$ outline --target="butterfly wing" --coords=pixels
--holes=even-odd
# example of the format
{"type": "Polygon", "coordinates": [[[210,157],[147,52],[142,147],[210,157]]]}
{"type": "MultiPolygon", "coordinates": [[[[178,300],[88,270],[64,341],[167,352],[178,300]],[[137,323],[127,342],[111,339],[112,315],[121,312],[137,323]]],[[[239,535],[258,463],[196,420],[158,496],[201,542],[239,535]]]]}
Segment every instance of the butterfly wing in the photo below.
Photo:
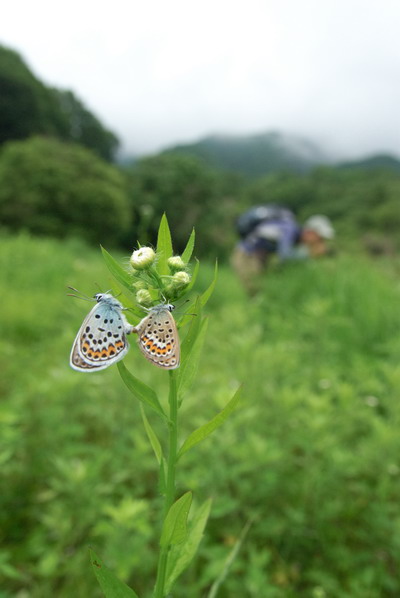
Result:
{"type": "Polygon", "coordinates": [[[129,345],[126,338],[126,334],[129,330],[129,326],[120,310],[114,306],[100,302],[95,305],[85,319],[77,335],[72,348],[70,358],[70,364],[73,369],[83,372],[99,371],[104,369],[123,358],[129,349],[129,345]]]}
{"type": "Polygon", "coordinates": [[[149,313],[139,324],[133,331],[137,332],[139,336],[138,341],[139,347],[143,354],[150,362],[159,367],[165,369],[176,369],[180,363],[180,348],[179,337],[175,321],[169,310],[158,305],[156,308],[151,309],[149,313]]]}

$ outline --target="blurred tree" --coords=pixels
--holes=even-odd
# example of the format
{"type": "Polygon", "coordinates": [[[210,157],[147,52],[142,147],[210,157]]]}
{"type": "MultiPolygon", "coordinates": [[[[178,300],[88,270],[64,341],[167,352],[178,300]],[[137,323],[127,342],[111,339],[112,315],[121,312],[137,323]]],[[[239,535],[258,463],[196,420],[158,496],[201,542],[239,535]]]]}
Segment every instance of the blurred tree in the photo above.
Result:
{"type": "Polygon", "coordinates": [[[68,125],[66,138],[70,140],[90,148],[106,160],[111,161],[118,147],[119,143],[118,138],[111,132],[103,127],[99,120],[81,103],[71,91],[65,91],[54,89],[50,91],[52,92],[68,125]]]}
{"type": "Polygon", "coordinates": [[[0,45],[0,144],[10,140],[23,139],[36,134],[43,134],[57,137],[64,140],[77,142],[91,149],[104,159],[111,161],[118,146],[118,140],[115,135],[103,127],[99,120],[76,98],[72,92],[53,89],[47,87],[34,76],[17,52],[4,47],[0,45]]]}
{"type": "Polygon", "coordinates": [[[56,97],[50,94],[45,86],[37,79],[33,75],[17,53],[4,47],[0,46],[0,143],[13,139],[22,139],[36,133],[51,134],[63,134],[67,129],[67,123],[59,108],[56,97]]]}
{"type": "Polygon", "coordinates": [[[118,243],[127,231],[129,224],[129,208],[124,176],[117,168],[108,164],[86,149],[78,145],[63,143],[59,141],[36,137],[25,141],[8,142],[0,155],[0,219],[3,225],[12,229],[25,228],[35,233],[62,237],[73,234],[96,243],[118,243]]]}
{"type": "Polygon", "coordinates": [[[194,225],[199,239],[198,246],[203,253],[224,251],[232,243],[234,234],[233,223],[235,208],[235,203],[232,192],[237,189],[239,180],[236,176],[216,171],[207,166],[201,159],[192,156],[175,154],[164,154],[143,159],[127,170],[129,192],[133,214],[136,220],[138,237],[154,242],[160,217],[163,212],[167,213],[171,228],[174,232],[174,239],[177,251],[181,251],[194,225]]]}

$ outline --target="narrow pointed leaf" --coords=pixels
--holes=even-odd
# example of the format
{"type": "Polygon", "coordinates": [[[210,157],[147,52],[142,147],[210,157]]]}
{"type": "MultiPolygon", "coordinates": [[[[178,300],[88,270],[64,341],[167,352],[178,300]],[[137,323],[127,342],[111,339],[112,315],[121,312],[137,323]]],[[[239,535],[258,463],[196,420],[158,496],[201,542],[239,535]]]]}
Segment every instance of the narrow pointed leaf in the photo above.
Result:
{"type": "MultiPolygon", "coordinates": [[[[181,328],[185,326],[192,321],[193,315],[192,317],[194,306],[197,302],[197,298],[194,298],[185,303],[185,308],[186,314],[181,317],[179,321],[179,327],[181,328]]],[[[188,286],[185,290],[185,293],[189,293],[196,281],[199,270],[200,263],[197,259],[195,265],[192,275],[191,281],[188,286]]]]}
{"type": "Polygon", "coordinates": [[[189,262],[193,252],[195,241],[195,229],[193,228],[185,249],[182,254],[181,257],[184,263],[186,264],[189,262]]]}
{"type": "Polygon", "coordinates": [[[171,545],[178,544],[184,541],[187,535],[187,520],[192,500],[192,492],[187,492],[174,503],[169,510],[165,519],[160,540],[160,545],[162,548],[166,548],[171,545]]]}
{"type": "Polygon", "coordinates": [[[169,275],[169,270],[167,262],[169,258],[173,253],[171,236],[169,227],[166,215],[163,214],[160,224],[158,233],[157,246],[157,270],[160,275],[169,275]]]}
{"type": "Polygon", "coordinates": [[[213,419],[196,430],[186,439],[178,453],[178,459],[191,448],[206,438],[222,425],[228,417],[236,408],[239,402],[242,387],[239,387],[235,394],[222,411],[216,415],[213,419]]]}
{"type": "Polygon", "coordinates": [[[90,556],[93,569],[99,584],[106,598],[138,598],[138,595],[122,581],[118,579],[112,571],[106,567],[100,559],[92,549],[90,549],[90,556]]]}
{"type": "Polygon", "coordinates": [[[218,263],[216,262],[215,264],[214,275],[213,279],[210,285],[207,289],[201,296],[201,301],[203,307],[207,302],[211,296],[214,290],[216,284],[218,271],[218,263]]]}
{"type": "Polygon", "coordinates": [[[192,289],[196,282],[199,270],[200,264],[199,260],[196,259],[195,261],[195,265],[193,271],[191,275],[191,279],[189,284],[186,289],[186,292],[188,292],[192,289]]]}
{"type": "Polygon", "coordinates": [[[116,363],[122,379],[128,388],[136,398],[153,409],[162,417],[166,420],[166,416],[160,404],[157,396],[154,390],[138,379],[128,370],[122,361],[116,363]]]}
{"type": "Polygon", "coordinates": [[[208,325],[208,319],[203,319],[198,333],[185,359],[183,360],[179,369],[178,380],[178,392],[181,397],[185,394],[192,384],[197,372],[200,358],[200,354],[203,346],[208,325]]]}
{"type": "Polygon", "coordinates": [[[198,509],[189,525],[189,529],[187,538],[183,544],[173,546],[170,551],[168,561],[166,592],[169,593],[175,581],[188,566],[193,559],[199,547],[211,508],[211,499],[207,499],[198,509]]]}
{"type": "Polygon", "coordinates": [[[166,477],[167,463],[165,459],[166,458],[162,458],[160,465],[159,472],[159,477],[158,488],[160,495],[164,496],[166,493],[166,477]]]}
{"type": "Polygon", "coordinates": [[[162,460],[162,448],[157,436],[149,422],[146,416],[143,406],[141,404],[141,412],[144,425],[146,432],[154,452],[157,460],[160,466],[162,460]]]}
{"type": "Polygon", "coordinates": [[[113,276],[122,286],[126,288],[131,292],[132,286],[132,280],[130,275],[102,246],[101,248],[102,253],[106,264],[110,272],[113,276]]]}
{"type": "Polygon", "coordinates": [[[200,330],[202,322],[201,311],[201,306],[200,297],[197,297],[196,301],[189,308],[191,316],[191,320],[190,324],[189,329],[181,345],[181,359],[183,363],[191,350],[200,330]]]}

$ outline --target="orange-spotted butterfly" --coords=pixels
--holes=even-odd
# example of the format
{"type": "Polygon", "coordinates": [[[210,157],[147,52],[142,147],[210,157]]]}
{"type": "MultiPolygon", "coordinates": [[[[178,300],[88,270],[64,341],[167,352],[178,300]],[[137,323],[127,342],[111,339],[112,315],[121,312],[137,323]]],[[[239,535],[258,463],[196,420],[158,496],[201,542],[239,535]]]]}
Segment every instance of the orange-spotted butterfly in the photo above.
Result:
{"type": "Polygon", "coordinates": [[[131,333],[135,327],[129,324],[122,312],[123,308],[122,304],[109,293],[99,293],[94,296],[96,303],[83,322],[72,347],[70,358],[70,364],[73,369],[82,372],[89,372],[100,371],[121,360],[126,354],[129,349],[126,335],[131,333]]]}
{"type": "Polygon", "coordinates": [[[132,331],[138,333],[138,341],[140,350],[149,361],[160,368],[171,370],[179,367],[180,361],[180,346],[178,333],[175,321],[171,313],[174,308],[173,304],[163,303],[148,309],[148,313],[132,331]]]}

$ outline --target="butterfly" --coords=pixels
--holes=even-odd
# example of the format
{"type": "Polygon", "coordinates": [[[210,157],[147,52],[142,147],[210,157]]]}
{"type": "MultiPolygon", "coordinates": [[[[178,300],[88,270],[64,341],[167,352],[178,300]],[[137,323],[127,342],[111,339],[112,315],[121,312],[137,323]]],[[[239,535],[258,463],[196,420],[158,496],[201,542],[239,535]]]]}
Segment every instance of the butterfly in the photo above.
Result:
{"type": "Polygon", "coordinates": [[[122,359],[130,348],[125,335],[132,333],[134,327],[129,324],[122,312],[123,308],[122,304],[109,293],[99,293],[94,296],[96,304],[85,318],[74,341],[70,357],[70,366],[74,369],[81,372],[89,372],[100,371],[122,359]]]}
{"type": "Polygon", "coordinates": [[[148,313],[132,331],[138,333],[138,342],[140,350],[149,361],[160,368],[170,370],[178,368],[180,363],[180,346],[179,337],[175,321],[171,313],[174,308],[173,304],[163,303],[148,309],[148,313]]]}

